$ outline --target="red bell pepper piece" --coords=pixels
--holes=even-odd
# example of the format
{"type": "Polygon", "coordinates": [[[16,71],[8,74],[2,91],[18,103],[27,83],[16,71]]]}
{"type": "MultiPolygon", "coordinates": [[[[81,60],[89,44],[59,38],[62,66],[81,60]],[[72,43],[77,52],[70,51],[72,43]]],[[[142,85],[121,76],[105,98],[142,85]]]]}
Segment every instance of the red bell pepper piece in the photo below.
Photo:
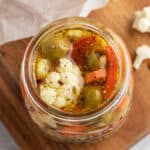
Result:
{"type": "Polygon", "coordinates": [[[86,57],[85,59],[87,51],[90,50],[96,41],[96,36],[88,36],[90,37],[86,37],[79,40],[73,44],[73,49],[71,55],[71,56],[75,61],[78,65],[84,65],[86,62],[86,57]]]}
{"type": "Polygon", "coordinates": [[[111,95],[115,87],[115,86],[117,79],[117,60],[116,55],[114,51],[111,47],[107,47],[106,49],[107,63],[107,76],[106,81],[105,83],[103,92],[104,96],[106,99],[110,98],[111,95]]]}

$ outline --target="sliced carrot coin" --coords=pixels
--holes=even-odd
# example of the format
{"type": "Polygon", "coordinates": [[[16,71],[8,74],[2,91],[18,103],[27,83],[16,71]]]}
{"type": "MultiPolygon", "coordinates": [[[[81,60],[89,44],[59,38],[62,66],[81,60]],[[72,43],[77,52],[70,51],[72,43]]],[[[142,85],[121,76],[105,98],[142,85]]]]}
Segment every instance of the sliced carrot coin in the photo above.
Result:
{"type": "Polygon", "coordinates": [[[105,79],[106,77],[106,69],[98,69],[100,70],[96,70],[85,74],[85,82],[86,84],[101,80],[101,79],[105,79]]]}

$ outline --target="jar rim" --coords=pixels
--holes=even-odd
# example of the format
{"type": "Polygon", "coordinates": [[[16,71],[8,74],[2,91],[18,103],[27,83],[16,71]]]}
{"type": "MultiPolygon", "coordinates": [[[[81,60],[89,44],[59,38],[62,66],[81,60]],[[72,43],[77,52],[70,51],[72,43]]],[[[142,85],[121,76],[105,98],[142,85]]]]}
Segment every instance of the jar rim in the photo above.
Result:
{"type": "MultiPolygon", "coordinates": [[[[99,30],[101,29],[110,39],[111,40],[110,34],[108,34],[107,29],[102,25],[96,21],[92,19],[81,17],[71,17],[67,18],[63,18],[55,21],[47,25],[38,33],[32,38],[27,47],[25,51],[24,56],[22,61],[21,72],[22,81],[24,85],[27,96],[30,97],[30,98],[34,104],[38,106],[41,110],[47,113],[52,115],[55,118],[59,119],[59,120],[75,122],[82,121],[87,121],[93,119],[94,119],[104,114],[113,108],[120,102],[122,97],[124,96],[127,91],[127,88],[129,84],[130,70],[129,65],[130,67],[130,62],[128,57],[127,56],[124,52],[127,48],[125,46],[122,42],[120,38],[117,39],[121,41],[120,42],[124,55],[126,62],[125,78],[122,83],[123,86],[121,87],[117,93],[109,103],[103,108],[98,111],[88,114],[86,114],[82,116],[77,116],[69,115],[65,113],[59,111],[53,108],[50,110],[45,107],[44,103],[39,103],[41,98],[39,96],[35,91],[29,75],[30,73],[29,66],[31,58],[35,45],[42,35],[51,28],[61,25],[63,23],[64,25],[73,24],[85,24],[93,27],[93,26],[97,28],[99,30]]],[[[113,47],[115,48],[116,51],[117,49],[117,47],[113,47]]]]}

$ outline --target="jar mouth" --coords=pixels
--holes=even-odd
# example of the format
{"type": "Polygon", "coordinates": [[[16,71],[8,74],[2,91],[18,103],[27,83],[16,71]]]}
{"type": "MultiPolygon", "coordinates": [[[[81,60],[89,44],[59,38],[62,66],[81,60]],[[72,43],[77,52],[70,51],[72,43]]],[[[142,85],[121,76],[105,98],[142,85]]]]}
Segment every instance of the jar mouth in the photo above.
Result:
{"type": "Polygon", "coordinates": [[[35,90],[34,81],[33,76],[31,76],[32,57],[34,56],[34,52],[37,46],[37,44],[48,31],[50,28],[54,30],[63,26],[65,26],[69,28],[69,24],[70,25],[74,26],[75,24],[79,24],[91,30],[91,28],[103,35],[105,35],[105,38],[111,45],[116,52],[117,54],[118,49],[115,45],[113,41],[112,37],[108,31],[108,29],[99,23],[91,19],[86,18],[82,17],[73,17],[69,18],[65,18],[55,21],[54,22],[49,24],[45,27],[35,36],[34,36],[30,42],[27,47],[23,58],[21,71],[22,81],[25,87],[26,92],[28,97],[32,100],[32,102],[45,112],[50,114],[55,118],[59,119],[60,120],[66,120],[66,119],[73,122],[82,121],[88,121],[88,120],[96,118],[104,114],[110,110],[110,109],[115,108],[118,103],[120,102],[122,97],[126,94],[129,83],[130,71],[130,67],[129,69],[130,63],[129,58],[125,54],[126,48],[125,46],[119,38],[122,49],[122,50],[124,54],[124,58],[126,61],[125,73],[121,88],[117,91],[116,95],[109,101],[107,105],[99,110],[94,111],[91,113],[92,112],[80,115],[82,114],[75,115],[67,113],[57,110],[52,107],[49,109],[46,107],[47,105],[43,103],[39,95],[35,90]]]}

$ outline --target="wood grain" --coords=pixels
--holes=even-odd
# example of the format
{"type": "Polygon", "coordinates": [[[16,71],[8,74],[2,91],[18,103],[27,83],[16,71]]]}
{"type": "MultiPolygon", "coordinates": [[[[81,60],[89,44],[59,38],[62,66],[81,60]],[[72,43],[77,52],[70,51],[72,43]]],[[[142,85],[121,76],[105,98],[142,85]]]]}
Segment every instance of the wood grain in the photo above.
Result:
{"type": "MultiPolygon", "coordinates": [[[[132,107],[127,120],[123,127],[116,133],[111,137],[100,142],[83,144],[63,144],[54,142],[47,139],[42,135],[36,126],[30,118],[24,106],[19,87],[19,79],[20,67],[22,58],[25,48],[29,42],[30,38],[21,40],[7,43],[7,44],[0,46],[0,111],[0,118],[6,126],[12,135],[20,146],[22,150],[63,150],[122,150],[126,150],[133,144],[150,132],[150,71],[147,66],[146,62],[141,66],[140,70],[134,72],[135,81],[134,92],[132,107]]],[[[143,6],[150,5],[150,0],[111,0],[108,6],[102,9],[92,12],[89,17],[94,18],[99,21],[103,24],[111,28],[116,32],[123,38],[127,45],[133,58],[135,54],[135,50],[138,45],[145,43],[150,44],[150,34],[142,34],[135,31],[131,29],[131,25],[133,21],[133,13],[134,11],[142,8],[143,6]]]]}

